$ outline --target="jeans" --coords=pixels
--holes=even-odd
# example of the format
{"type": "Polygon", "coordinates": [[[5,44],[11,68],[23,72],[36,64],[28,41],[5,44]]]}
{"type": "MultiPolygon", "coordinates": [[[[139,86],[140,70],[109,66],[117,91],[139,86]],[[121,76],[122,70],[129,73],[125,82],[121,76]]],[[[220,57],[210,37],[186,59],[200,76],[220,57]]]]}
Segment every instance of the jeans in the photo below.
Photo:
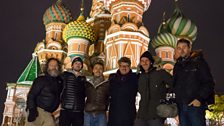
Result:
{"type": "Polygon", "coordinates": [[[99,114],[89,113],[85,112],[84,115],[84,126],[107,126],[107,122],[106,113],[97,113],[99,114]]]}
{"type": "Polygon", "coordinates": [[[179,113],[180,126],[206,126],[205,117],[205,106],[203,105],[199,107],[189,106],[185,104],[186,105],[178,105],[179,113]]]}
{"type": "Polygon", "coordinates": [[[67,110],[62,110],[60,111],[59,122],[59,126],[83,126],[84,116],[83,112],[74,112],[67,110]]]}

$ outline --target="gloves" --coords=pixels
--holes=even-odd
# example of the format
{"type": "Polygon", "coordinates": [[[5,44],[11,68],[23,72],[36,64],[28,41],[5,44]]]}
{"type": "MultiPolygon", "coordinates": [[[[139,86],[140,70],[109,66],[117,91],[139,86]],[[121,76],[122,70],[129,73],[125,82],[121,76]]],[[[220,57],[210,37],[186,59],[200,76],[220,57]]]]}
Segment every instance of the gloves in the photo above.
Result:
{"type": "Polygon", "coordinates": [[[32,122],[35,121],[36,117],[38,116],[38,112],[36,108],[32,108],[30,109],[29,109],[28,122],[32,122]]]}

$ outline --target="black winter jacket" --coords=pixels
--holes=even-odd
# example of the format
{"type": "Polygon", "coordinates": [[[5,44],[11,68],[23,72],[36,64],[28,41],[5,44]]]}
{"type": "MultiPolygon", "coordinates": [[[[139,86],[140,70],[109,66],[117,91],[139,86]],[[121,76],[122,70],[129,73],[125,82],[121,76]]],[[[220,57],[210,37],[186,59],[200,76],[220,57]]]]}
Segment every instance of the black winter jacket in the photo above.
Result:
{"type": "Polygon", "coordinates": [[[30,90],[28,94],[27,103],[27,108],[30,109],[37,109],[37,107],[39,107],[49,112],[54,112],[58,107],[60,103],[60,95],[62,88],[62,79],[59,77],[53,77],[47,74],[46,75],[37,77],[34,81],[30,90]]]}
{"type": "Polygon", "coordinates": [[[117,73],[109,75],[109,92],[111,99],[110,98],[109,115],[108,126],[133,126],[134,121],[136,114],[136,110],[135,101],[137,93],[138,85],[137,86],[138,80],[138,78],[137,74],[131,72],[131,71],[127,74],[125,75],[121,75],[120,71],[118,69],[117,73]]]}
{"type": "Polygon", "coordinates": [[[68,71],[64,72],[62,76],[63,80],[63,89],[61,97],[61,105],[62,109],[70,110],[71,111],[76,112],[80,112],[84,110],[85,100],[85,89],[86,77],[84,76],[80,76],[76,77],[72,72],[66,72],[68,71]]]}
{"type": "Polygon", "coordinates": [[[214,81],[207,63],[203,57],[201,52],[193,52],[189,57],[185,59],[181,58],[178,59],[176,65],[175,63],[174,72],[174,90],[176,94],[176,99],[177,103],[184,104],[188,104],[194,100],[195,99],[199,100],[202,104],[209,102],[209,103],[213,102],[214,98],[213,94],[214,88],[214,81]]]}

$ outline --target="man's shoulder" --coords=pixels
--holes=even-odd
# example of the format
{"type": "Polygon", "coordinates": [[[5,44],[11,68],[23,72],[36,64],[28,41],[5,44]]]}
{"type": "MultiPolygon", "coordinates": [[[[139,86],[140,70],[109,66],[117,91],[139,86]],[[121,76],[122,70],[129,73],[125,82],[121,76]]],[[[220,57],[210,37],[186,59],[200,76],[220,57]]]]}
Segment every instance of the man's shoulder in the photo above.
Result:
{"type": "Polygon", "coordinates": [[[61,74],[64,75],[73,75],[73,73],[69,71],[65,71],[61,74]]]}
{"type": "Polygon", "coordinates": [[[135,72],[130,73],[131,77],[131,78],[135,79],[138,79],[139,76],[140,75],[135,72]]]}
{"type": "Polygon", "coordinates": [[[41,79],[45,79],[47,77],[45,73],[42,73],[38,75],[36,79],[39,79],[37,80],[41,79]]]}
{"type": "Polygon", "coordinates": [[[114,79],[117,75],[116,73],[111,73],[109,76],[108,80],[114,79]]]}

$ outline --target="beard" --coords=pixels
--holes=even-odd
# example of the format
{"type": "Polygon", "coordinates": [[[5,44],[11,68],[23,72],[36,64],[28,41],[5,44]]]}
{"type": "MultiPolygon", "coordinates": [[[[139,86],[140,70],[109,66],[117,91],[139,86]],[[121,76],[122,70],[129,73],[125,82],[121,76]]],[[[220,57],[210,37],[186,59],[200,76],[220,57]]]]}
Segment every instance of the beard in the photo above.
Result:
{"type": "Polygon", "coordinates": [[[54,69],[52,70],[48,70],[48,74],[53,77],[57,77],[60,73],[58,70],[54,69]]]}
{"type": "Polygon", "coordinates": [[[82,68],[80,67],[76,67],[72,69],[75,70],[73,71],[80,72],[82,68]]]}

